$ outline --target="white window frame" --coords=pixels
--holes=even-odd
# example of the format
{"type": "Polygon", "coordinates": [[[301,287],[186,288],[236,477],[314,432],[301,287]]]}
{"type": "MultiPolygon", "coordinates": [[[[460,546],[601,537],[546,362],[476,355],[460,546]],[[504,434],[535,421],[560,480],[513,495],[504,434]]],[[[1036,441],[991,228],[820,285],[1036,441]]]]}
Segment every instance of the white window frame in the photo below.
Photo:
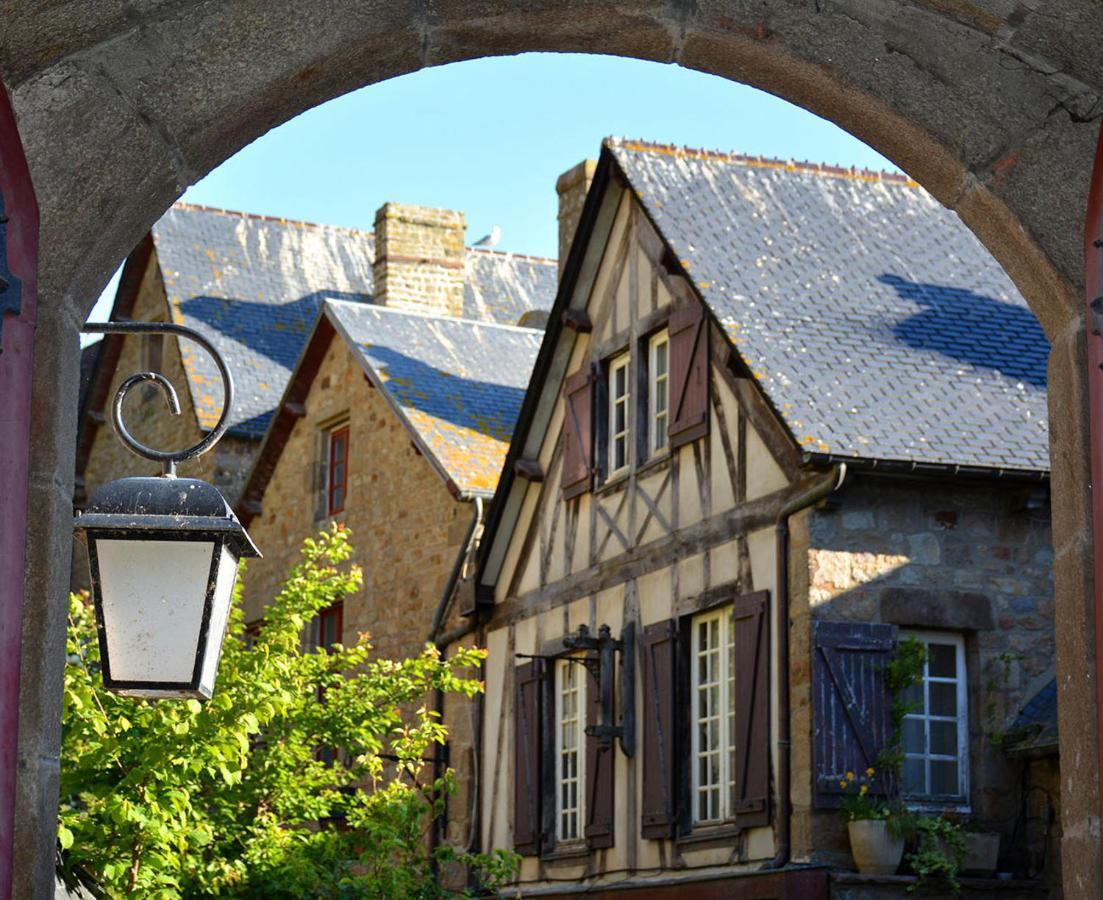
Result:
{"type": "Polygon", "coordinates": [[[555,660],[555,793],[555,835],[557,844],[568,844],[580,842],[584,839],[585,815],[585,770],[586,760],[585,729],[587,709],[587,673],[583,664],[566,656],[555,660]],[[569,693],[574,693],[573,719],[572,711],[565,709],[565,700],[569,693]],[[574,756],[573,771],[569,770],[569,762],[572,752],[574,756]],[[573,787],[573,803],[565,802],[573,787]]]}
{"type": "Polygon", "coordinates": [[[631,432],[631,388],[630,367],[631,353],[625,352],[610,360],[608,367],[608,454],[609,478],[615,477],[629,470],[632,459],[631,432]],[[617,410],[622,404],[624,408],[624,428],[618,431],[616,427],[616,416],[617,410]],[[624,374],[624,393],[619,396],[616,392],[616,377],[622,370],[624,374]],[[623,440],[624,452],[624,461],[619,467],[616,463],[618,440],[623,440]]]}
{"type": "Polygon", "coordinates": [[[734,816],[735,739],[734,680],[735,674],[733,605],[726,605],[691,618],[690,698],[691,702],[691,812],[694,826],[717,824],[730,820],[734,816]],[[705,686],[715,686],[716,709],[702,709],[701,658],[703,654],[713,654],[716,662],[716,680],[706,681],[705,686]],[[717,781],[703,785],[701,777],[701,759],[704,754],[718,754],[717,781]],[[717,744],[704,749],[701,744],[701,719],[715,720],[717,744]],[[715,646],[702,647],[700,625],[717,624],[715,646]],[[715,811],[708,795],[715,792],[715,811]],[[708,803],[708,808],[702,808],[704,801],[708,803]]]}
{"type": "Polygon", "coordinates": [[[669,427],[670,411],[669,407],[670,363],[670,344],[668,331],[664,329],[651,336],[648,343],[648,435],[649,457],[655,457],[665,452],[669,445],[669,427]],[[665,348],[665,370],[660,373],[658,361],[660,347],[665,348]],[[658,409],[658,399],[661,393],[664,401],[662,410],[658,409]],[[662,421],[662,439],[660,440],[659,425],[662,421]]]}
{"type": "Polygon", "coordinates": [[[913,638],[924,642],[951,645],[955,648],[956,679],[929,675],[929,664],[924,662],[921,685],[923,700],[923,709],[906,714],[904,722],[918,720],[924,722],[925,747],[922,753],[910,751],[904,746],[905,765],[907,759],[923,759],[925,764],[925,784],[930,787],[930,761],[955,759],[949,755],[930,753],[930,723],[940,721],[957,721],[957,755],[959,792],[955,795],[904,794],[907,804],[914,808],[934,807],[967,810],[969,806],[970,774],[968,695],[968,675],[964,636],[960,633],[929,631],[907,631],[900,634],[902,639],[913,638]],[[952,683],[956,685],[956,717],[930,715],[930,683],[952,683]]]}

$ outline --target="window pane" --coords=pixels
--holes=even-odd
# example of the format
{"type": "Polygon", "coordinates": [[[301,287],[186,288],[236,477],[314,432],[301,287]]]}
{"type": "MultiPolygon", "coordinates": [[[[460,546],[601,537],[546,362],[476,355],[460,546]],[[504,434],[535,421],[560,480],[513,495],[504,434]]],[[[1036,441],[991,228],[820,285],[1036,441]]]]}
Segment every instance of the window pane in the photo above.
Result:
{"type": "Polygon", "coordinates": [[[922,684],[910,686],[900,694],[901,700],[914,712],[921,713],[924,711],[922,684]]]}
{"type": "Polygon", "coordinates": [[[958,761],[950,761],[932,760],[930,764],[931,776],[931,793],[937,795],[955,795],[959,793],[958,770],[958,761]]]}
{"type": "Polygon", "coordinates": [[[945,716],[956,716],[957,710],[957,683],[949,683],[931,682],[929,686],[930,715],[945,716]]]}
{"type": "Polygon", "coordinates": [[[913,753],[926,753],[926,740],[924,723],[923,719],[906,718],[903,723],[902,736],[905,751],[913,753]]]}
{"type": "Polygon", "coordinates": [[[903,788],[906,793],[913,794],[926,794],[925,775],[925,759],[908,757],[904,761],[903,782],[903,788]]]}
{"type": "Polygon", "coordinates": [[[958,750],[958,729],[957,722],[931,721],[930,726],[930,737],[931,743],[930,750],[931,754],[957,756],[958,750]]]}
{"type": "Polygon", "coordinates": [[[956,669],[956,647],[951,644],[945,644],[929,643],[928,648],[928,668],[930,677],[942,677],[955,678],[957,674],[956,669]]]}

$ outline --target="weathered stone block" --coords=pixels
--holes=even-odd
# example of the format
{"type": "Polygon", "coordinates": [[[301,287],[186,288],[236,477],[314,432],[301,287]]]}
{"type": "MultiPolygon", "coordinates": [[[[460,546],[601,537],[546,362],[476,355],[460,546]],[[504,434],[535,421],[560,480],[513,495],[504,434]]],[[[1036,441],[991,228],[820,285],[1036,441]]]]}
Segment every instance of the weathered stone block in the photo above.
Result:
{"type": "Polygon", "coordinates": [[[980,631],[994,628],[991,601],[983,594],[954,591],[934,591],[917,588],[891,587],[885,589],[882,594],[880,608],[881,620],[890,623],[914,627],[980,631]]]}

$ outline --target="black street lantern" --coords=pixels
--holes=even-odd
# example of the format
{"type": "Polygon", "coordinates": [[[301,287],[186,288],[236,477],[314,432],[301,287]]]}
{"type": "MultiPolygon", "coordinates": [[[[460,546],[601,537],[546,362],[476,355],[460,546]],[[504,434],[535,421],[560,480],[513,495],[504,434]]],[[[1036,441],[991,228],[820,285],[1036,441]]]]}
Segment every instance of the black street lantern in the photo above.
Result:
{"type": "Polygon", "coordinates": [[[130,477],[107,483],[95,491],[87,507],[76,519],[75,530],[86,540],[105,688],[116,693],[142,697],[210,697],[213,693],[219,657],[226,628],[239,561],[260,554],[218,490],[203,480],[175,477],[175,463],[205,453],[223,435],[232,400],[232,381],[220,356],[202,336],[180,325],[157,323],[89,325],[85,330],[99,332],[179,333],[200,344],[213,355],[223,377],[225,400],[219,423],[198,445],[179,452],[153,450],[136,441],[125,428],[121,411],[126,392],[144,380],[157,384],[165,393],[174,414],[180,413],[177,397],[170,383],[158,373],[138,373],[122,383],[114,401],[113,418],[118,436],[135,454],[162,462],[165,473],[159,477],[130,477]]]}

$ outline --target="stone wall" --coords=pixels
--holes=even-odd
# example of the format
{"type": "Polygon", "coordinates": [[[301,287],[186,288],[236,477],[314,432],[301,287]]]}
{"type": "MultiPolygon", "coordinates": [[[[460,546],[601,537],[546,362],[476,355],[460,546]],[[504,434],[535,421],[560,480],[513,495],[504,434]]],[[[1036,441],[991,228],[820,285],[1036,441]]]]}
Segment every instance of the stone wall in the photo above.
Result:
{"type": "Polygon", "coordinates": [[[444,315],[463,316],[466,217],[463,212],[388,202],[377,210],[375,220],[375,259],[373,267],[373,301],[381,305],[444,315]]]}
{"type": "MultiPolygon", "coordinates": [[[[335,518],[350,528],[355,560],[364,570],[364,588],[344,602],[344,641],[352,641],[360,632],[369,634],[377,656],[398,658],[419,653],[425,645],[437,605],[471,522],[472,504],[455,499],[431,464],[413,447],[409,432],[379,390],[371,386],[358,362],[339,336],[333,340],[321,364],[305,404],[306,415],[295,423],[263,497],[262,512],[250,522],[249,531],[264,557],[251,562],[244,579],[246,620],[257,620],[297,558],[303,540],[329,525],[329,519],[315,520],[311,483],[320,430],[347,420],[350,431],[346,511],[335,518]]],[[[471,763],[473,705],[457,698],[448,700],[445,720],[452,732],[450,743],[451,763],[460,773],[461,793],[451,800],[450,833],[466,834],[468,802],[466,774],[471,763]]],[[[443,627],[447,630],[460,621],[455,608],[443,627]]]]}
{"type": "Polygon", "coordinates": [[[965,633],[971,742],[970,781],[972,812],[1002,833],[1007,847],[1021,807],[1021,764],[1010,761],[999,745],[1012,718],[1045,679],[1052,676],[1055,661],[1053,559],[1048,501],[1043,486],[926,481],[854,476],[830,504],[801,516],[794,530],[793,636],[794,782],[794,838],[797,855],[845,860],[847,847],[840,817],[832,812],[811,812],[811,619],[889,622],[904,627],[944,629],[965,633]]]}

